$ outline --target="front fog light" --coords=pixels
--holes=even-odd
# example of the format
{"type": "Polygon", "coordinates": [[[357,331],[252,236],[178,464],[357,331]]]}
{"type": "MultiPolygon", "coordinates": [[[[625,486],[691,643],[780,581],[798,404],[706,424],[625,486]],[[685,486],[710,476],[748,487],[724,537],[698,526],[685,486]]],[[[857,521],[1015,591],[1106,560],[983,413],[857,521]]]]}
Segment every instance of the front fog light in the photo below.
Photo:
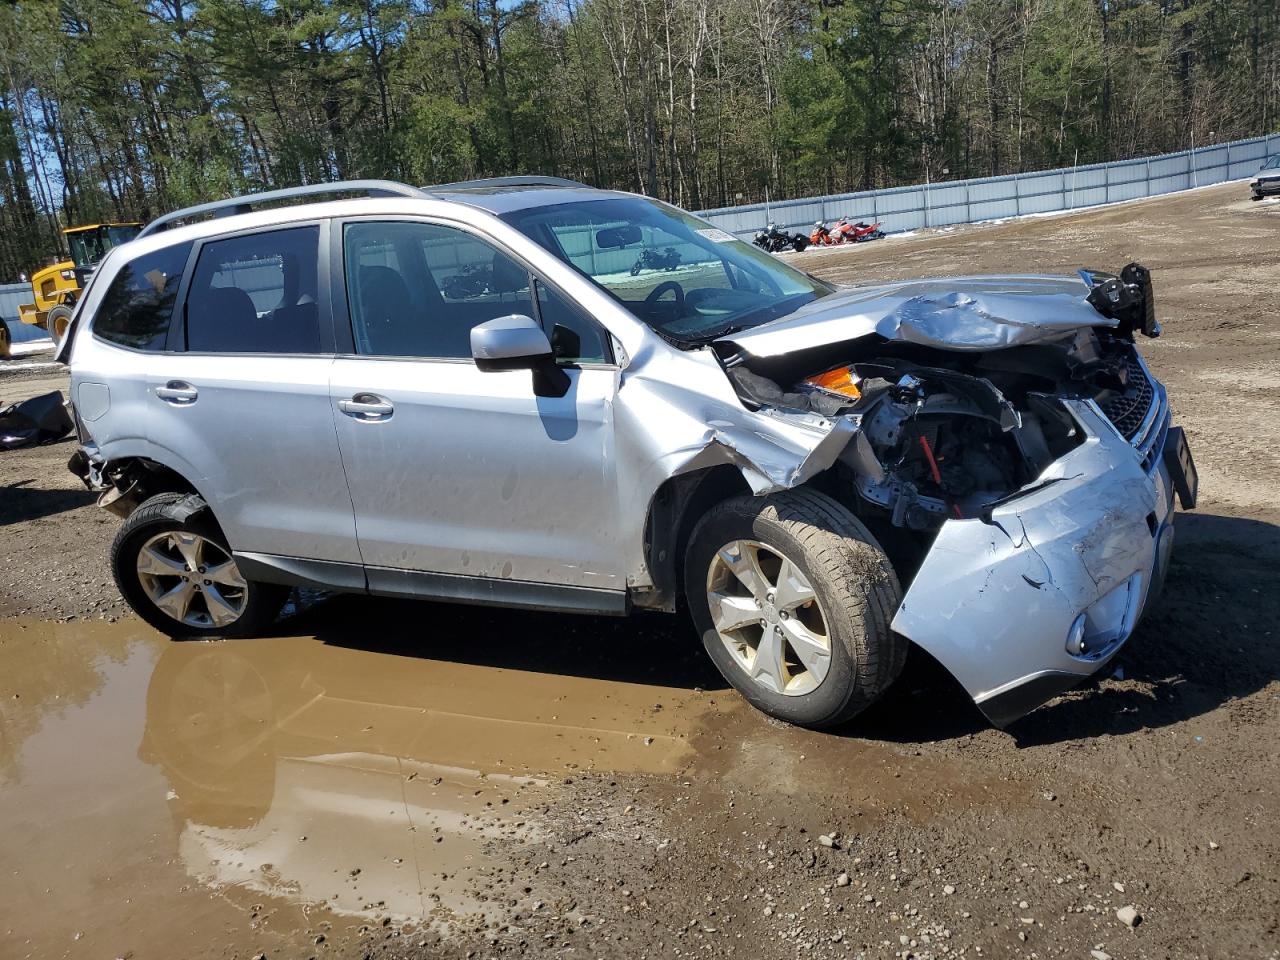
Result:
{"type": "Polygon", "coordinates": [[[1076,657],[1084,656],[1087,652],[1085,640],[1086,620],[1085,614],[1081,614],[1075,619],[1068,632],[1065,648],[1068,653],[1076,657]]]}

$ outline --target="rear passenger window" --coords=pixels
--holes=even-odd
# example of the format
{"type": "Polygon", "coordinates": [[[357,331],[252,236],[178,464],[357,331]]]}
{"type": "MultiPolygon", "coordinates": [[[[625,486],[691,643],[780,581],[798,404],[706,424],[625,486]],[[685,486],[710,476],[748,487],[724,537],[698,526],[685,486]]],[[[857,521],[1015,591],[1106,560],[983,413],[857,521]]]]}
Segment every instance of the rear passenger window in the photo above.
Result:
{"type": "Polygon", "coordinates": [[[207,243],[201,249],[186,300],[186,349],[197,352],[314,354],[320,351],[317,271],[319,227],[307,226],[241,236],[207,243]]]}
{"type": "Polygon", "coordinates": [[[122,267],[112,281],[97,312],[93,327],[94,333],[107,341],[140,350],[157,351],[164,349],[170,320],[184,269],[192,247],[192,243],[183,243],[137,257],[122,267]]]}

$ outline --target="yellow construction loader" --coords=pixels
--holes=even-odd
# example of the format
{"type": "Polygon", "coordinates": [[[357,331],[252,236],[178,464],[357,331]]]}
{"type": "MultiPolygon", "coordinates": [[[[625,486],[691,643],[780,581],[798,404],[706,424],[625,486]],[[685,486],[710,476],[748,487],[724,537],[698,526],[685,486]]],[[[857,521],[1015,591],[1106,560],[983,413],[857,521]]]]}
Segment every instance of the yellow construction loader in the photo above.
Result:
{"type": "Polygon", "coordinates": [[[89,275],[109,250],[136,237],[142,228],[139,222],[122,222],[74,226],[64,230],[71,259],[56,262],[32,274],[33,303],[20,305],[19,309],[21,322],[45,328],[56,345],[64,336],[76,303],[89,275]]]}

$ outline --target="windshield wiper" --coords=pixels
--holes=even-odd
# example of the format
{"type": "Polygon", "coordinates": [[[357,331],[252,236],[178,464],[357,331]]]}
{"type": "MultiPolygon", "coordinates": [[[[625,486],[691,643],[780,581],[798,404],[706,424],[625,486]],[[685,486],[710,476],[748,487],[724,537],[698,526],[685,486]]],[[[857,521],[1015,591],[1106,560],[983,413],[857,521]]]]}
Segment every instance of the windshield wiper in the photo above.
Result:
{"type": "Polygon", "coordinates": [[[732,334],[773,321],[794,312],[817,298],[808,293],[797,295],[777,302],[771,305],[749,313],[708,333],[695,338],[691,338],[691,342],[702,343],[732,334]]]}

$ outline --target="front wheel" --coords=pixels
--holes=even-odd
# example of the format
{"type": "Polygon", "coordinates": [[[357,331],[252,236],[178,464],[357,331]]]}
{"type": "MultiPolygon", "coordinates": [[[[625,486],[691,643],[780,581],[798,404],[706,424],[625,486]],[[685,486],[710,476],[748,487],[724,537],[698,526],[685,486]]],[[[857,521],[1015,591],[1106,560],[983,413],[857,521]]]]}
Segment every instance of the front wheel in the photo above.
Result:
{"type": "Polygon", "coordinates": [[[46,319],[46,329],[55,346],[60,345],[69,327],[73,314],[72,308],[59,304],[49,310],[46,319]]]}
{"type": "Polygon", "coordinates": [[[685,586],[689,609],[708,653],[726,679],[755,707],[776,718],[807,727],[829,727],[850,719],[879,698],[902,670],[908,643],[888,627],[900,599],[900,586],[885,554],[865,527],[843,505],[813,490],[798,489],[760,498],[747,496],[731,499],[712,509],[695,527],[686,553],[685,586]]]}
{"type": "Polygon", "coordinates": [[[258,634],[272,623],[289,595],[288,587],[248,580],[239,571],[226,540],[198,498],[188,494],[162,493],[148,499],[129,516],[114,540],[111,551],[112,574],[121,593],[138,616],[157,629],[173,637],[244,637],[258,634]]]}

